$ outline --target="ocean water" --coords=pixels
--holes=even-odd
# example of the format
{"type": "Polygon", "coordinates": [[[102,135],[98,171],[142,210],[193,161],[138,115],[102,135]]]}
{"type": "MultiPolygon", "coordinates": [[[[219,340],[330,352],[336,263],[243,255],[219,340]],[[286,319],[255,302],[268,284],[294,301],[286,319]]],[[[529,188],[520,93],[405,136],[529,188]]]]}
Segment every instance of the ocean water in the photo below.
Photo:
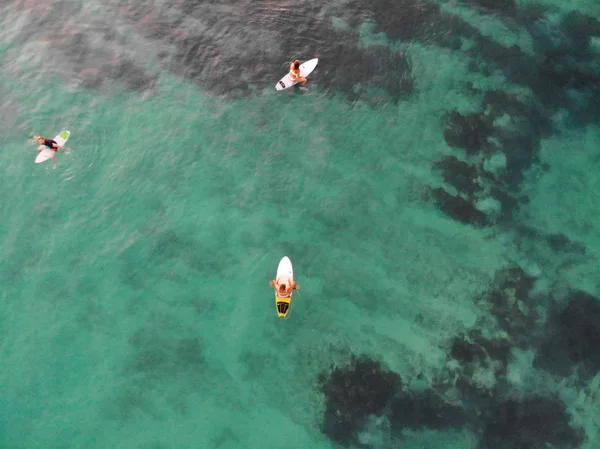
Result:
{"type": "Polygon", "coordinates": [[[311,2],[152,0],[7,0],[0,5],[0,376],[0,449],[371,448],[489,449],[597,448],[600,441],[600,269],[600,196],[600,7],[597,2],[362,0],[311,2]],[[270,280],[284,255],[291,257],[298,285],[289,319],[277,318],[270,280]],[[58,152],[58,165],[36,163],[32,133],[50,137],[70,129],[69,154],[58,152]],[[309,91],[273,89],[293,59],[321,58],[308,80],[309,91]]]}

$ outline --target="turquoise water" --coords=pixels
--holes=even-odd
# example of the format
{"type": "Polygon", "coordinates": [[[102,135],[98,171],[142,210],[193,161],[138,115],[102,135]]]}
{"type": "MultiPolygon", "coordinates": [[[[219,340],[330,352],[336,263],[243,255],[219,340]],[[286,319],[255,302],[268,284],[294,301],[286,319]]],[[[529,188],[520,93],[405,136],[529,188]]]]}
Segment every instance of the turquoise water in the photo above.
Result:
{"type": "MultiPolygon", "coordinates": [[[[353,354],[371,357],[402,377],[407,385],[419,375],[428,386],[447,365],[448,340],[477,326],[490,337],[507,336],[480,300],[499,270],[512,264],[536,275],[538,296],[564,298],[568,290],[581,290],[596,298],[600,292],[598,272],[600,202],[597,197],[600,131],[592,106],[597,87],[569,93],[583,105],[588,96],[591,107],[545,106],[553,128],[540,139],[538,159],[522,169],[524,179],[511,192],[523,201],[510,220],[481,227],[453,219],[437,204],[432,189],[443,187],[456,194],[434,165],[446,155],[489,161],[489,154],[471,155],[449,144],[444,133],[445,114],[453,109],[463,114],[479,110],[485,90],[506,91],[534,104],[531,86],[516,81],[501,70],[475,71],[466,54],[474,42],[466,35],[455,50],[419,38],[393,39],[364,17],[336,16],[331,9],[303,13],[328,32],[356,27],[360,46],[368,56],[389,47],[409,58],[413,88],[390,86],[399,69],[387,53],[366,71],[370,74],[348,87],[335,66],[368,64],[342,57],[333,63],[318,52],[333,43],[306,38],[300,44],[303,59],[320,56],[319,68],[309,78],[310,91],[275,92],[274,83],[287,71],[280,39],[299,20],[291,4],[271,5],[253,15],[243,3],[206,4],[182,1],[167,5],[105,1],[82,3],[50,0],[43,2],[15,1],[3,6],[0,39],[1,78],[0,225],[0,448],[37,448],[327,448],[337,446],[321,429],[327,402],[318,377],[348,363],[353,354]],[[289,319],[277,318],[270,282],[283,255],[291,257],[299,286],[289,319]],[[71,154],[58,153],[58,166],[33,163],[36,152],[29,133],[53,136],[69,128],[71,154]],[[208,38],[198,48],[212,47],[213,56],[196,63],[178,61],[168,34],[174,29],[208,38]],[[209,18],[170,24],[164,16],[189,7],[188,17],[225,13],[228,22],[211,28],[209,18]],[[586,251],[553,251],[543,239],[560,233],[586,251]],[[245,52],[265,58],[264,65],[244,67],[245,76],[225,66],[247,60],[245,52]],[[75,11],[64,28],[51,33],[44,28],[71,8],[75,11]],[[87,36],[87,44],[70,37],[75,29],[87,36]],[[118,72],[115,61],[133,61],[118,72]],[[152,36],[154,24],[164,31],[152,36]]],[[[586,431],[581,447],[592,448],[598,444],[598,378],[595,372],[581,383],[544,372],[532,364],[535,349],[515,347],[507,376],[513,396],[556,390],[577,427],[586,431]]],[[[473,5],[442,3],[442,12],[454,14],[506,48],[514,44],[533,54],[536,40],[521,26],[473,5]]],[[[472,448],[480,438],[478,431],[467,425],[457,429],[418,429],[375,438],[365,448],[472,448]]],[[[600,13],[594,6],[572,4],[547,12],[546,27],[559,34],[559,17],[577,8],[592,18],[600,13]]],[[[436,34],[436,23],[429,23],[425,33],[436,34]]]]}

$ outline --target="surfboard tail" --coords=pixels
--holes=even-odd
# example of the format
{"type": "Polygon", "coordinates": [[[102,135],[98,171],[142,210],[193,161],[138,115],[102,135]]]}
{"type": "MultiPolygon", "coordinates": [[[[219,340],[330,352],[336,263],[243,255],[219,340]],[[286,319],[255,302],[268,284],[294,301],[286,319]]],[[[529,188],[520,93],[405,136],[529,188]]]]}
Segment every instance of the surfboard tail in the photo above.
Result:
{"type": "Polygon", "coordinates": [[[291,303],[291,298],[286,298],[276,297],[276,306],[277,312],[279,317],[287,317],[288,314],[290,309],[291,303]]]}

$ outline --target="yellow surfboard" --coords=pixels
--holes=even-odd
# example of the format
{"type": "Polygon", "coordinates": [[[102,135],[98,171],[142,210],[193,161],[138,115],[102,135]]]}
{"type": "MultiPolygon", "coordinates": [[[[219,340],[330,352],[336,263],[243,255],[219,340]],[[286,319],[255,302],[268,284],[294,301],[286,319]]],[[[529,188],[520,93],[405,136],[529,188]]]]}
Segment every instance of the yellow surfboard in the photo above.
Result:
{"type": "MultiPolygon", "coordinates": [[[[280,284],[284,283],[289,285],[293,280],[293,268],[290,259],[286,256],[284,256],[279,263],[276,276],[276,283],[280,284]]],[[[290,311],[293,291],[289,297],[281,297],[276,294],[275,299],[276,309],[279,317],[287,317],[290,311]]]]}
{"type": "Polygon", "coordinates": [[[287,317],[288,314],[290,310],[291,304],[291,297],[285,298],[280,297],[276,296],[276,306],[277,312],[279,317],[287,317]]]}

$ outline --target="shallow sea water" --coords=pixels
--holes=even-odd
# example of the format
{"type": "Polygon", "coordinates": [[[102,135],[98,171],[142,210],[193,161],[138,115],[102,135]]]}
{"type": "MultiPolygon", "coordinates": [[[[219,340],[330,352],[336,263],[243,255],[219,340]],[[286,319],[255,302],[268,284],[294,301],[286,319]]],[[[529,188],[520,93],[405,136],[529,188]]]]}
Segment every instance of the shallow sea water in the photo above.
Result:
{"type": "Polygon", "coordinates": [[[12,0],[0,6],[0,168],[0,449],[140,448],[328,448],[337,446],[376,448],[536,448],[545,441],[559,447],[597,448],[600,329],[597,224],[600,218],[599,179],[600,10],[593,3],[499,2],[346,1],[337,3],[257,2],[12,0]],[[283,255],[290,256],[299,287],[288,320],[277,318],[270,282],[283,255]],[[29,140],[31,132],[51,137],[69,128],[71,154],[58,153],[58,166],[34,163],[36,145],[29,140]],[[273,89],[293,59],[321,58],[306,91],[273,89]],[[467,417],[454,424],[443,407],[457,404],[467,417]],[[402,378],[390,392],[378,370],[402,378]],[[556,400],[560,405],[531,406],[530,397],[556,400]],[[441,401],[406,400],[431,391],[441,401]],[[531,430],[522,441],[516,422],[531,430]],[[504,345],[508,352],[497,359],[493,349],[504,345]],[[518,436],[497,441],[497,431],[518,436]],[[353,356],[376,365],[356,365],[353,356]],[[502,281],[509,267],[513,281],[502,281]]]}

